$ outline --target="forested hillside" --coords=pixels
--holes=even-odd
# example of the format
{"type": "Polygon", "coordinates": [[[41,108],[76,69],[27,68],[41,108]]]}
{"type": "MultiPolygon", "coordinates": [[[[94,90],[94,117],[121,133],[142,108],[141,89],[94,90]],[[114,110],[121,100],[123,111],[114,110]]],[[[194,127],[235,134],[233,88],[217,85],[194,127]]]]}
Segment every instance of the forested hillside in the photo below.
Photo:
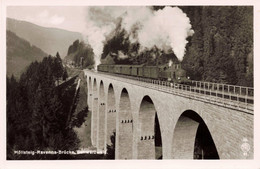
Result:
{"type": "Polygon", "coordinates": [[[72,84],[69,84],[57,86],[56,81],[62,78],[63,75],[66,71],[62,65],[59,55],[55,57],[51,56],[46,57],[40,62],[34,61],[36,62],[31,63],[27,70],[22,74],[19,81],[12,76],[11,78],[7,78],[7,153],[7,159],[56,159],[65,158],[63,154],[49,155],[39,154],[31,155],[17,154],[13,151],[23,150],[25,151],[38,151],[73,150],[77,150],[79,141],[75,132],[69,127],[67,122],[69,114],[72,99],[70,98],[74,95],[76,86],[72,80],[77,78],[71,78],[72,84]]]}
{"type": "Polygon", "coordinates": [[[12,73],[16,78],[19,78],[21,74],[29,64],[35,61],[41,61],[47,54],[37,47],[32,45],[27,41],[19,37],[14,33],[10,31],[7,31],[6,37],[7,53],[7,77],[11,77],[12,73]]]}
{"type": "Polygon", "coordinates": [[[182,63],[184,68],[188,71],[192,79],[223,83],[249,86],[253,86],[253,7],[248,6],[246,7],[237,6],[221,7],[216,6],[212,7],[205,6],[203,7],[196,7],[181,7],[191,20],[192,27],[195,33],[189,40],[188,46],[186,48],[186,54],[182,63]]]}
{"type": "Polygon", "coordinates": [[[67,55],[64,59],[65,62],[67,63],[71,63],[75,66],[83,66],[83,68],[85,68],[93,66],[95,62],[94,61],[94,55],[93,50],[90,45],[86,44],[82,41],[77,40],[73,42],[73,44],[69,46],[68,50],[67,55]]]}

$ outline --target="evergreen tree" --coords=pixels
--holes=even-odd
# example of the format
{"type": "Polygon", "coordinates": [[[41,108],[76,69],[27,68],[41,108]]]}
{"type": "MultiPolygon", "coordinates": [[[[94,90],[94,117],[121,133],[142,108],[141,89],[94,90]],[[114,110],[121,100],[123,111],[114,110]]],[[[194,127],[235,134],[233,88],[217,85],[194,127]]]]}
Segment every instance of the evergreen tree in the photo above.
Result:
{"type": "MultiPolygon", "coordinates": [[[[34,158],[39,159],[44,159],[48,156],[34,156],[32,157],[15,155],[13,150],[42,150],[73,149],[77,149],[79,141],[76,135],[72,129],[66,129],[66,121],[68,118],[68,111],[64,108],[67,107],[61,99],[61,91],[55,84],[57,76],[55,73],[57,63],[61,63],[57,53],[57,57],[47,56],[40,62],[33,62],[21,76],[20,81],[16,81],[15,77],[7,78],[7,159],[32,159],[34,158]],[[69,143],[64,142],[63,140],[69,140],[69,143]]],[[[61,66],[60,70],[64,70],[61,66]]],[[[59,156],[54,158],[60,158],[59,156]]]]}
{"type": "Polygon", "coordinates": [[[107,148],[106,159],[115,159],[115,148],[116,134],[117,133],[113,132],[113,135],[110,136],[111,144],[112,145],[108,145],[107,143],[107,148]]]}
{"type": "Polygon", "coordinates": [[[253,48],[253,8],[250,6],[213,6],[204,6],[202,7],[181,7],[191,20],[191,24],[195,33],[189,40],[187,47],[186,53],[183,60],[183,68],[187,70],[187,74],[193,79],[198,80],[232,84],[248,86],[253,86],[253,71],[248,71],[253,69],[253,58],[252,54],[253,48]]]}
{"type": "Polygon", "coordinates": [[[67,77],[68,79],[68,74],[66,68],[63,73],[63,77],[62,75],[63,81],[66,81],[67,77]]]}
{"type": "Polygon", "coordinates": [[[62,78],[63,72],[64,71],[63,68],[62,61],[58,52],[57,51],[56,58],[55,56],[53,67],[54,65],[53,69],[55,77],[59,84],[59,79],[62,78]]]}

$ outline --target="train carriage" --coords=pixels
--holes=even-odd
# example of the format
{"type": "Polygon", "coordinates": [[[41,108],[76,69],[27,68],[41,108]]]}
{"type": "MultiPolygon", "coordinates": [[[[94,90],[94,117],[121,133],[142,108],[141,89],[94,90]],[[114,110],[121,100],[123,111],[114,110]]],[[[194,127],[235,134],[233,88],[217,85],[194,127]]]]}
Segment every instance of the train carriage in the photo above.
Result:
{"type": "Polygon", "coordinates": [[[109,65],[104,65],[103,70],[106,72],[108,72],[108,69],[109,65]]]}
{"type": "Polygon", "coordinates": [[[134,76],[141,76],[142,78],[143,74],[142,71],[143,73],[142,68],[143,70],[143,65],[132,65],[131,68],[131,75],[134,76]]]}
{"type": "Polygon", "coordinates": [[[122,66],[120,65],[115,65],[114,68],[114,73],[119,74],[121,74],[122,70],[122,66]]]}
{"type": "Polygon", "coordinates": [[[109,65],[108,68],[108,72],[110,73],[114,73],[114,67],[116,66],[112,65],[109,65]]]}
{"type": "Polygon", "coordinates": [[[121,73],[125,75],[131,75],[131,70],[129,69],[133,66],[129,65],[120,65],[122,66],[122,70],[121,73]]]}
{"type": "Polygon", "coordinates": [[[101,64],[103,65],[98,65],[98,71],[105,72],[107,72],[131,76],[138,76],[136,77],[155,79],[162,80],[166,80],[170,82],[188,84],[192,81],[186,75],[186,71],[182,69],[180,64],[175,64],[169,65],[167,64],[159,66],[153,66],[137,65],[109,65],[101,64]]]}
{"type": "Polygon", "coordinates": [[[103,71],[102,68],[103,66],[102,65],[98,65],[97,68],[98,71],[103,71]]]}
{"type": "Polygon", "coordinates": [[[158,79],[159,71],[159,70],[157,66],[145,66],[143,69],[143,76],[147,78],[149,78],[158,79]]]}
{"type": "Polygon", "coordinates": [[[157,66],[151,66],[150,69],[150,77],[154,79],[158,79],[159,75],[159,70],[157,66]]]}
{"type": "Polygon", "coordinates": [[[100,65],[98,65],[97,68],[98,71],[107,72],[108,72],[108,65],[102,64],[100,65]]]}
{"type": "Polygon", "coordinates": [[[133,76],[137,76],[138,75],[137,72],[138,68],[137,70],[138,67],[136,66],[132,66],[131,69],[131,75],[133,76]]]}
{"type": "Polygon", "coordinates": [[[143,73],[144,72],[143,69],[144,66],[139,66],[141,67],[137,67],[137,76],[139,77],[143,77],[144,76],[143,73]]]}
{"type": "Polygon", "coordinates": [[[102,71],[100,64],[99,66],[98,64],[97,69],[98,71],[102,71]]]}

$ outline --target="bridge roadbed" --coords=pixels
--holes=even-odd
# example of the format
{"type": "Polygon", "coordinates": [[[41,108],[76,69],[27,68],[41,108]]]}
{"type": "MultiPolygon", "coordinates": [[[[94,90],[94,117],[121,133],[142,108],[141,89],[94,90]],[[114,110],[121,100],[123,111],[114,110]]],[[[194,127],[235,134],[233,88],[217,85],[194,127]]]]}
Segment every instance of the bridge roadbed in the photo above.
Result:
{"type": "Polygon", "coordinates": [[[185,85],[179,84],[172,84],[168,82],[141,78],[123,75],[113,74],[101,72],[97,72],[88,70],[84,70],[91,73],[119,81],[125,82],[136,85],[168,93],[184,97],[201,101],[208,103],[214,104],[225,107],[238,110],[238,111],[242,111],[251,114],[253,114],[254,107],[253,96],[234,94],[230,92],[229,93],[225,91],[220,92],[220,91],[201,88],[194,86],[185,85]]]}

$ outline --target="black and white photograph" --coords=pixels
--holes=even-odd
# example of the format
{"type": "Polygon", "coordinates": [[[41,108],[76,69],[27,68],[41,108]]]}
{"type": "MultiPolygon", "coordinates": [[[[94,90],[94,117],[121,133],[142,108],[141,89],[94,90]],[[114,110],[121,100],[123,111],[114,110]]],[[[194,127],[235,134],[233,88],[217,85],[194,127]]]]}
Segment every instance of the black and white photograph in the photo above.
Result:
{"type": "Polygon", "coordinates": [[[259,10],[254,3],[218,5],[202,4],[178,4],[174,3],[138,5],[97,4],[67,5],[50,4],[8,3],[12,0],[3,0],[1,16],[1,32],[1,46],[3,43],[1,54],[5,70],[1,74],[5,88],[3,97],[4,107],[2,111],[4,132],[2,137],[4,141],[2,156],[6,166],[13,162],[48,161],[55,165],[55,161],[69,161],[76,165],[80,162],[93,162],[101,165],[108,161],[115,160],[110,167],[126,160],[132,165],[132,161],[137,160],[145,165],[151,162],[159,167],[157,160],[166,161],[191,168],[185,160],[195,164],[203,161],[217,164],[234,160],[239,161],[229,164],[229,168],[239,168],[239,162],[247,166],[256,167],[260,141],[256,130],[259,119],[255,117],[257,106],[255,94],[257,67],[255,46],[256,40],[255,33],[260,30],[256,27],[256,14],[259,10]]]}

